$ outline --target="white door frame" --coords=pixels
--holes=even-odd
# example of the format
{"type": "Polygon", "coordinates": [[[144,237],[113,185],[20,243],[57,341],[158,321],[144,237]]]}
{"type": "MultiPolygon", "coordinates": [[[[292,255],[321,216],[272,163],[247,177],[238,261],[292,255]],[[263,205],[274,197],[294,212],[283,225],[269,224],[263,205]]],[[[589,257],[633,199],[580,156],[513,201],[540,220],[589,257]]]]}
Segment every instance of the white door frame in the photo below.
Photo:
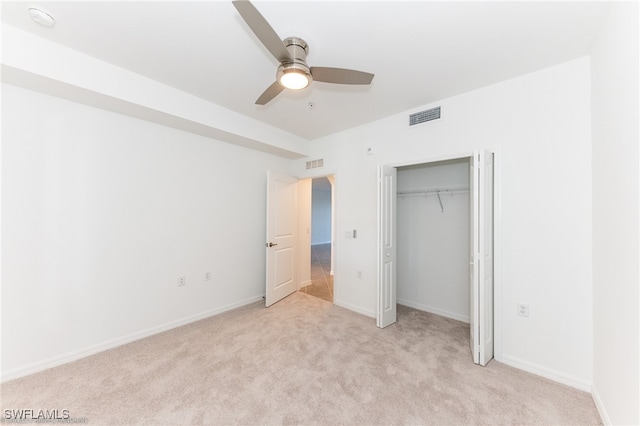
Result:
{"type": "MultiPolygon", "coordinates": [[[[494,155],[494,192],[493,196],[494,232],[494,331],[494,358],[498,361],[502,361],[502,315],[501,311],[502,305],[502,232],[501,205],[501,177],[502,159],[500,150],[490,150],[494,155]]],[[[391,163],[385,165],[392,167],[401,167],[452,160],[456,160],[470,158],[474,156],[474,151],[468,152],[456,153],[426,158],[419,160],[410,160],[402,162],[391,163]]],[[[378,280],[382,279],[379,275],[378,280]]],[[[377,273],[380,274],[380,268],[377,273]]]]}

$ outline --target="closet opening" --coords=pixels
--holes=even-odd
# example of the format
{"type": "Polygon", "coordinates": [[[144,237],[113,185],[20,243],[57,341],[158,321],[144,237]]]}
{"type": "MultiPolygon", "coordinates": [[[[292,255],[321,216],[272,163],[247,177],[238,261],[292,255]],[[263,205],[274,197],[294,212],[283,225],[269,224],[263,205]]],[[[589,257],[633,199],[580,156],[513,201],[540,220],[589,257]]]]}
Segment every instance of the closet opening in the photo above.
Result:
{"type": "Polygon", "coordinates": [[[397,168],[397,303],[431,313],[469,323],[469,262],[470,244],[469,227],[470,221],[469,158],[458,159],[406,166],[397,168]]]}
{"type": "Polygon", "coordinates": [[[485,366],[494,356],[494,204],[494,152],[482,150],[474,152],[468,156],[448,158],[415,164],[381,165],[379,172],[378,279],[376,326],[383,328],[397,321],[397,303],[442,316],[469,323],[469,344],[474,363],[485,366]]]}

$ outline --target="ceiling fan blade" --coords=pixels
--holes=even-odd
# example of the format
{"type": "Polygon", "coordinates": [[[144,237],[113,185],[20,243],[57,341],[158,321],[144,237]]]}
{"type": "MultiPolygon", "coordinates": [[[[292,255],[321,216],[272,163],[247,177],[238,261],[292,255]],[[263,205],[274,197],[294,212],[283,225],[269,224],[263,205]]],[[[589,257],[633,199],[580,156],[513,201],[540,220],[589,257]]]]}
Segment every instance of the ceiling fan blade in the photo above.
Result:
{"type": "Polygon", "coordinates": [[[291,58],[290,54],[283,42],[277,34],[266,20],[253,5],[253,4],[246,0],[237,0],[232,2],[246,23],[258,38],[280,63],[291,58]]]}
{"type": "Polygon", "coordinates": [[[348,69],[324,67],[311,67],[310,70],[314,81],[327,82],[327,83],[344,84],[367,85],[371,83],[372,79],[374,78],[374,74],[348,69]]]}
{"type": "Polygon", "coordinates": [[[270,101],[283,91],[284,87],[280,83],[276,81],[267,88],[260,96],[256,101],[255,104],[260,105],[264,105],[270,101]]]}

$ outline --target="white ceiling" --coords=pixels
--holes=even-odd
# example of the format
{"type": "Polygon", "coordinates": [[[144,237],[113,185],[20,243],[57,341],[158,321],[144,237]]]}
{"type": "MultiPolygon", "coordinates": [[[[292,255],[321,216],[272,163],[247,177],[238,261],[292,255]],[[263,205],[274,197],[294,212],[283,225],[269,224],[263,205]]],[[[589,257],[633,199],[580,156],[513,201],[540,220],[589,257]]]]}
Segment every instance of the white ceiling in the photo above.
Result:
{"type": "Polygon", "coordinates": [[[372,86],[345,86],[314,82],[311,87],[299,92],[284,92],[266,106],[254,105],[256,98],[274,81],[278,63],[252,33],[230,1],[188,2],[36,2],[2,2],[2,18],[4,22],[148,77],[310,140],[475,89],[588,54],[609,7],[607,2],[462,2],[296,1],[254,1],[257,8],[281,37],[297,36],[306,40],[310,47],[308,65],[350,68],[375,73],[372,86]],[[55,17],[56,25],[50,29],[39,26],[28,17],[28,5],[38,5],[55,17]]]}

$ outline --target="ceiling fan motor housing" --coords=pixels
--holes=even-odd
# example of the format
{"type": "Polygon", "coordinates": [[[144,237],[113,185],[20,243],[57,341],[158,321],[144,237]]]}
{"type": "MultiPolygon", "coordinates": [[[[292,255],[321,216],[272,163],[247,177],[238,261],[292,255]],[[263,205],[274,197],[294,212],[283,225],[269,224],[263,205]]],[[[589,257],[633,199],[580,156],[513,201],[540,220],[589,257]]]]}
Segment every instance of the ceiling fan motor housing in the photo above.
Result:
{"type": "Polygon", "coordinates": [[[289,37],[283,40],[284,44],[291,54],[291,57],[295,59],[300,59],[304,61],[309,52],[309,48],[307,43],[303,39],[296,37],[289,37]]]}

